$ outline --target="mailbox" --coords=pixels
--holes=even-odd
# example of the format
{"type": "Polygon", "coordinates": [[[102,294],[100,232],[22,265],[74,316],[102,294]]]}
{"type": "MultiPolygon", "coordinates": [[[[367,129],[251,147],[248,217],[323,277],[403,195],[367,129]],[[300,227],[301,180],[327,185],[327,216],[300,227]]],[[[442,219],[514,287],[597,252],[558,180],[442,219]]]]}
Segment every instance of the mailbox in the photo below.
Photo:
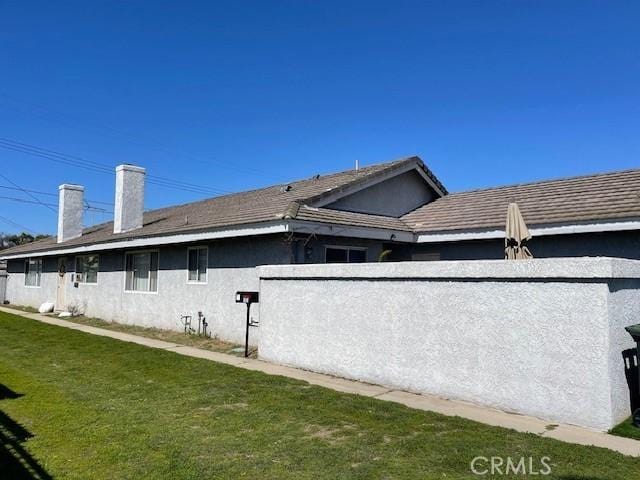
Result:
{"type": "Polygon", "coordinates": [[[244,291],[240,291],[236,293],[236,303],[242,303],[246,304],[259,303],[259,292],[244,291]]]}
{"type": "Polygon", "coordinates": [[[245,345],[245,357],[249,357],[249,327],[258,327],[258,322],[251,322],[250,312],[251,304],[259,302],[259,292],[251,291],[237,291],[235,299],[236,303],[246,304],[246,322],[245,345]]]}

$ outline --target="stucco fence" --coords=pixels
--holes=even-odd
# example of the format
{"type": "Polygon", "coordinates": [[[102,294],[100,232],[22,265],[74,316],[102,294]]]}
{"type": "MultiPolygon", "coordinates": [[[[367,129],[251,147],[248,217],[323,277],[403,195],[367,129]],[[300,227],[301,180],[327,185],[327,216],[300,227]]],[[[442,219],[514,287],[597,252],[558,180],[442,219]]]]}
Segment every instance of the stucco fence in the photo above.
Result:
{"type": "Polygon", "coordinates": [[[261,299],[259,356],[266,360],[316,371],[422,393],[463,400],[560,422],[607,430],[631,414],[622,351],[635,346],[623,327],[640,322],[640,261],[603,258],[579,259],[546,259],[514,262],[484,261],[422,262],[342,265],[259,266],[261,299]]]}

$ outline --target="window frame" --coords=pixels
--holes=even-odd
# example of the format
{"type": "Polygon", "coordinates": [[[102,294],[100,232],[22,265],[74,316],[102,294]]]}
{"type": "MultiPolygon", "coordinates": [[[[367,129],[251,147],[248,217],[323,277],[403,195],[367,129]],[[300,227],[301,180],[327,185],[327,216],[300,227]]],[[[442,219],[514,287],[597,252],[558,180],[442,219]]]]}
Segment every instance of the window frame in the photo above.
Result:
{"type": "Polygon", "coordinates": [[[30,257],[25,259],[24,268],[24,288],[41,288],[42,280],[43,266],[44,262],[42,257],[30,257]],[[39,265],[39,270],[37,273],[37,285],[28,285],[27,280],[29,272],[27,270],[30,261],[36,261],[39,265]]]}
{"type": "MultiPolygon", "coordinates": [[[[195,246],[189,246],[187,249],[187,266],[186,271],[187,275],[186,282],[188,284],[198,284],[203,285],[208,283],[208,268],[209,246],[207,245],[199,245],[195,246]],[[190,259],[190,252],[194,250],[196,251],[205,250],[206,260],[205,265],[204,281],[198,280],[190,280],[190,273],[191,272],[189,263],[190,259]]],[[[199,257],[198,259],[198,266],[199,264],[199,257]]],[[[195,271],[198,272],[198,270],[195,271]]]]}
{"type": "MultiPolygon", "coordinates": [[[[327,264],[327,249],[347,250],[347,263],[367,263],[368,253],[368,247],[357,246],[337,245],[325,245],[324,256],[324,263],[327,264]],[[349,262],[349,250],[365,251],[365,262],[349,262]]],[[[338,263],[336,262],[329,262],[332,263],[338,263]]]]}
{"type": "MultiPolygon", "coordinates": [[[[143,294],[148,294],[157,295],[159,290],[159,286],[160,276],[159,274],[160,270],[159,266],[160,262],[160,253],[159,249],[147,249],[143,250],[139,250],[125,251],[123,261],[124,259],[123,273],[124,271],[124,280],[123,289],[124,293],[143,294]],[[157,256],[157,263],[156,286],[156,290],[128,290],[127,287],[127,257],[130,255],[151,254],[156,252],[157,256]]],[[[150,283],[150,276],[149,278],[149,285],[150,283]]],[[[149,271],[151,272],[151,267],[149,271]]],[[[150,261],[151,264],[151,258],[150,261]]]]}
{"type": "MultiPolygon", "coordinates": [[[[98,285],[99,271],[100,255],[96,253],[97,254],[91,254],[75,255],[75,262],[74,283],[91,286],[98,285]],[[82,258],[89,257],[93,256],[97,257],[97,266],[98,270],[96,272],[96,282],[78,281],[78,261],[82,258]]],[[[126,263],[125,266],[126,269],[126,263]]]]}

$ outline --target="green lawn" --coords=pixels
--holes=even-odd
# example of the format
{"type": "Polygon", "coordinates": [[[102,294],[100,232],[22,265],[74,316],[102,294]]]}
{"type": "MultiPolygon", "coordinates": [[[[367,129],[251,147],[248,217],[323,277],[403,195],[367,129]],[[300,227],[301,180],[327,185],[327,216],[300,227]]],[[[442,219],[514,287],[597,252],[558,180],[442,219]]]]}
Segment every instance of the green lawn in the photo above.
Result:
{"type": "Polygon", "coordinates": [[[553,474],[542,478],[581,479],[640,479],[640,460],[601,449],[578,446],[409,408],[388,402],[336,392],[289,379],[262,374],[44,324],[0,312],[0,450],[0,478],[146,479],[233,478],[269,479],[412,478],[420,479],[489,478],[472,475],[469,465],[474,456],[483,456],[551,458],[553,474]]]}
{"type": "MultiPolygon", "coordinates": [[[[206,337],[195,334],[185,334],[184,332],[122,324],[115,322],[108,322],[104,320],[81,315],[73,317],[67,317],[63,320],[86,325],[141,336],[194,347],[239,356],[244,356],[244,346],[222,341],[214,337],[206,337]]],[[[29,313],[37,313],[37,309],[31,307],[15,305],[12,304],[3,306],[29,313]]],[[[250,357],[256,358],[256,353],[255,348],[250,349],[250,357]]],[[[57,315],[50,314],[52,316],[57,317],[57,315]]]]}
{"type": "Polygon", "coordinates": [[[616,435],[629,438],[640,440],[640,428],[633,425],[632,417],[629,417],[611,430],[610,433],[616,435]]]}
{"type": "MultiPolygon", "coordinates": [[[[121,324],[116,322],[108,322],[100,319],[82,316],[65,318],[64,320],[85,325],[142,336],[193,347],[244,357],[244,346],[222,341],[215,337],[206,337],[195,334],[186,334],[183,332],[121,324]]],[[[254,347],[250,351],[252,358],[256,357],[254,347]]]]}

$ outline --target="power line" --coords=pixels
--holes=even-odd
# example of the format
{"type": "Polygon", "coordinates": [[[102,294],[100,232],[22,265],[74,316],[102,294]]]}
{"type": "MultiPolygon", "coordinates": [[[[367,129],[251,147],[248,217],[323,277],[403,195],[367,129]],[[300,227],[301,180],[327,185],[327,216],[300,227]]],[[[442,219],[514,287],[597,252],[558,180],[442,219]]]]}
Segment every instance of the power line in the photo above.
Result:
{"type": "MultiPolygon", "coordinates": [[[[107,164],[90,161],[78,156],[63,153],[53,150],[5,138],[0,137],[0,147],[41,157],[55,162],[78,167],[102,173],[114,174],[114,167],[107,164]]],[[[199,190],[194,193],[230,193],[225,191],[213,188],[153,175],[146,175],[150,183],[154,183],[163,184],[163,186],[180,187],[190,190],[199,190]]]]}
{"type": "MultiPolygon", "coordinates": [[[[38,202],[30,200],[19,198],[18,197],[0,196],[0,199],[13,201],[21,203],[32,204],[38,204],[49,207],[58,207],[58,204],[49,203],[45,203],[38,201],[38,202]]],[[[107,214],[113,214],[113,212],[98,207],[94,207],[88,204],[87,204],[82,208],[86,211],[94,211],[107,214]]],[[[54,209],[54,211],[58,211],[54,209]]]]}
{"type": "Polygon", "coordinates": [[[7,224],[18,228],[31,233],[36,234],[36,232],[35,231],[16,222],[12,221],[12,220],[2,216],[0,216],[0,220],[1,220],[7,224]]]}
{"type": "Polygon", "coordinates": [[[57,204],[36,202],[31,200],[14,197],[2,196],[0,196],[0,199],[16,201],[17,202],[31,204],[39,204],[45,206],[51,207],[55,207],[58,205],[55,205],[57,204]]]}
{"type": "MultiPolygon", "coordinates": [[[[83,159],[83,158],[28,144],[0,137],[0,148],[39,157],[54,162],[85,169],[99,173],[114,175],[114,168],[108,165],[83,159]]],[[[153,175],[147,175],[147,182],[154,185],[186,191],[191,193],[206,194],[225,194],[230,192],[218,189],[153,175]]]]}
{"type": "Polygon", "coordinates": [[[21,187],[17,184],[1,173],[0,172],[0,177],[1,177],[10,183],[35,200],[36,202],[37,203],[42,205],[56,213],[57,213],[56,209],[52,208],[51,206],[44,203],[39,199],[35,196],[30,193],[26,190],[21,187]]]}
{"type": "MultiPolygon", "coordinates": [[[[54,197],[58,198],[58,195],[53,193],[47,192],[38,191],[38,190],[25,189],[23,190],[34,194],[39,195],[54,197]]],[[[111,206],[115,204],[107,202],[92,200],[84,200],[93,204],[98,204],[111,206]]],[[[0,188],[9,190],[18,191],[24,191],[18,188],[2,185],[0,185],[0,188]]]]}
{"type": "MultiPolygon", "coordinates": [[[[137,140],[132,143],[148,147],[151,143],[151,148],[173,155],[177,155],[192,159],[200,163],[214,163],[222,167],[236,172],[240,171],[262,177],[273,177],[273,173],[243,166],[239,166],[233,163],[213,158],[200,157],[187,152],[181,151],[173,147],[169,147],[153,138],[146,138],[93,121],[89,122],[84,118],[55,110],[50,107],[29,101],[21,100],[1,92],[0,97],[4,97],[7,100],[29,106],[34,111],[37,109],[50,115],[52,114],[58,117],[58,123],[76,125],[86,128],[89,124],[95,128],[132,139],[137,140]]],[[[55,123],[56,119],[49,118],[39,115],[46,119],[55,123]]]]}

